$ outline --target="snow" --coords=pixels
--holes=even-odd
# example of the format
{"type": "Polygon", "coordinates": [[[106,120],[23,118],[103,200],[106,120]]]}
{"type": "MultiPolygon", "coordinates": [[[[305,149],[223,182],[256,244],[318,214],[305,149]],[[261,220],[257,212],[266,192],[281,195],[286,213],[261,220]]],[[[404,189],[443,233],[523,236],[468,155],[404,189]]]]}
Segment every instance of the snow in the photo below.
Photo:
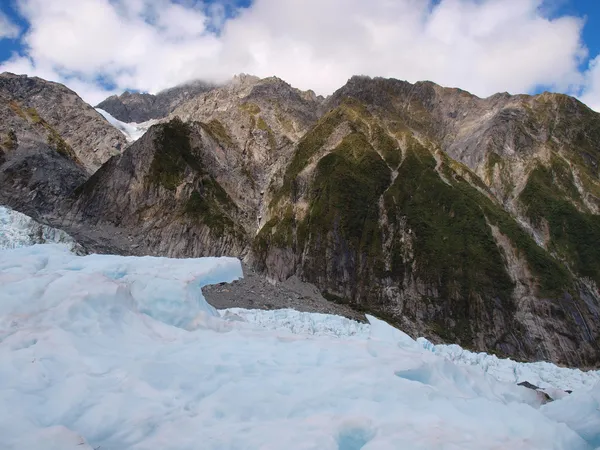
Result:
{"type": "Polygon", "coordinates": [[[538,449],[592,450],[600,445],[600,386],[581,385],[571,396],[543,406],[538,392],[498,380],[477,366],[458,365],[383,322],[368,316],[370,324],[361,324],[337,317],[284,311],[253,312],[242,310],[216,311],[205,302],[200,289],[205,284],[231,281],[242,276],[240,261],[230,258],[177,259],[99,255],[75,256],[62,245],[38,245],[0,252],[0,449],[188,450],[313,449],[325,450],[538,449]]]}
{"type": "Polygon", "coordinates": [[[438,355],[443,356],[459,365],[476,367],[500,380],[515,383],[527,381],[541,388],[545,388],[550,396],[554,399],[557,394],[553,389],[568,390],[576,390],[590,388],[600,382],[600,371],[591,371],[585,372],[578,369],[563,368],[547,362],[522,363],[506,359],[501,359],[493,355],[482,353],[474,353],[463,349],[457,345],[435,345],[423,338],[418,338],[417,342],[424,348],[438,355]]]}
{"type": "Polygon", "coordinates": [[[158,122],[156,120],[151,120],[141,123],[126,123],[119,120],[115,118],[109,113],[99,108],[96,108],[96,111],[102,115],[108,122],[124,134],[128,142],[133,142],[137,140],[153,125],[158,122]]]}
{"type": "Polygon", "coordinates": [[[354,336],[363,339],[369,337],[370,326],[339,316],[315,313],[300,312],[290,309],[285,309],[270,311],[241,309],[243,308],[231,308],[220,311],[222,317],[227,320],[246,322],[267,330],[289,331],[295,334],[303,334],[316,336],[349,337],[354,336]]]}
{"type": "Polygon", "coordinates": [[[72,249],[76,245],[74,240],[67,234],[63,231],[42,225],[38,223],[28,216],[22,214],[7,207],[0,206],[0,249],[7,249],[33,245],[33,244],[51,242],[68,244],[72,249]]]}

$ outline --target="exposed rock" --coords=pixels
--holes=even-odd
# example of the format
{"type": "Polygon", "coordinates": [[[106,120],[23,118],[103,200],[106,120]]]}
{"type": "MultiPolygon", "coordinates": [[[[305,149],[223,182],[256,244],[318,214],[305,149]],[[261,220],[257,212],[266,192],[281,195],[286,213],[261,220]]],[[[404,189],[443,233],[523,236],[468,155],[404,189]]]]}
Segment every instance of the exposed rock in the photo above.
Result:
{"type": "MultiPolygon", "coordinates": [[[[600,141],[594,138],[600,117],[581,104],[561,96],[496,96],[482,100],[462,91],[442,88],[431,83],[410,84],[402,81],[355,77],[323,105],[329,110],[301,140],[268,209],[270,216],[258,235],[253,247],[258,267],[276,280],[295,275],[318,286],[327,296],[384,315],[412,334],[436,335],[442,341],[460,342],[463,346],[521,358],[547,359],[577,365],[598,364],[600,353],[598,318],[600,309],[598,254],[588,244],[600,241],[600,219],[578,199],[569,168],[576,165],[587,177],[587,186],[596,193],[599,174],[592,172],[600,141]],[[575,130],[588,120],[589,124],[577,142],[555,129],[556,141],[547,142],[548,115],[536,110],[540,104],[561,105],[573,116],[575,130]],[[495,154],[499,161],[509,161],[514,148],[521,168],[503,173],[515,189],[494,190],[494,178],[481,179],[476,173],[495,154]],[[469,150],[470,137],[478,133],[490,137],[469,150]],[[549,235],[540,248],[531,236],[549,235]],[[347,130],[344,139],[331,137],[343,129],[347,130]],[[589,163],[582,163],[580,147],[588,156],[589,163]],[[583,278],[593,280],[593,284],[580,283],[583,278]],[[548,219],[546,233],[541,227],[548,219]],[[586,265],[580,257],[590,257],[586,265]]],[[[569,114],[559,115],[560,123],[569,122],[569,114]]]]}
{"type": "Polygon", "coordinates": [[[337,304],[326,300],[315,286],[301,281],[296,277],[292,277],[284,282],[270,282],[247,265],[243,265],[244,278],[227,284],[205,286],[202,291],[206,299],[210,304],[219,309],[232,308],[263,309],[268,310],[289,308],[302,312],[307,312],[339,315],[363,322],[367,321],[365,316],[346,305],[337,304]]]}
{"type": "Polygon", "coordinates": [[[519,386],[523,386],[530,389],[534,390],[538,390],[539,388],[539,387],[532,384],[526,381],[518,383],[519,386]]]}
{"type": "Polygon", "coordinates": [[[125,235],[130,243],[123,248],[127,253],[138,254],[148,253],[172,256],[197,256],[242,255],[249,241],[239,209],[210,171],[210,137],[199,123],[186,124],[176,119],[168,123],[155,125],[121,155],[112,158],[86,182],[77,189],[65,208],[66,228],[80,241],[93,248],[120,248],[125,235]],[[111,230],[110,234],[91,235],[86,229],[111,230]]]}
{"type": "MultiPolygon", "coordinates": [[[[40,119],[34,120],[26,110],[17,102],[0,90],[0,164],[0,204],[6,204],[35,218],[53,213],[61,202],[79,185],[89,176],[74,151],[50,125],[40,119]]],[[[6,77],[0,75],[0,82],[6,77]]]]}
{"type": "Polygon", "coordinates": [[[96,106],[96,107],[108,112],[114,117],[119,120],[126,123],[141,123],[153,119],[160,119],[165,117],[172,113],[175,108],[185,101],[198,95],[214,88],[212,84],[200,81],[193,81],[160,92],[156,95],[144,93],[135,93],[125,92],[119,96],[114,95],[108,98],[96,106]]]}
{"type": "Polygon", "coordinates": [[[0,116],[0,135],[8,132],[12,126],[18,137],[22,131],[21,126],[14,126],[15,115],[21,122],[26,121],[29,129],[35,129],[46,138],[44,142],[60,151],[73,153],[77,160],[89,173],[93,172],[112,156],[121,152],[126,147],[126,138],[107,122],[103,117],[74,92],[60,84],[46,81],[36,77],[3,73],[0,77],[0,95],[7,103],[2,108],[2,116],[0,116]],[[5,115],[10,109],[10,115],[5,115]]]}

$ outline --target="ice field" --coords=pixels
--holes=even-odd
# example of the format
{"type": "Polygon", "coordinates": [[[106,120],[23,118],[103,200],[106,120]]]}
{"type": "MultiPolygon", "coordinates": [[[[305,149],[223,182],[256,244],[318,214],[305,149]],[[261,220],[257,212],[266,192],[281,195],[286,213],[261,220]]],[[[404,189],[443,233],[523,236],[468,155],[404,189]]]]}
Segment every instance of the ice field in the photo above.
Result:
{"type": "Polygon", "coordinates": [[[28,216],[6,207],[0,206],[0,249],[6,249],[15,248],[32,245],[36,243],[63,243],[68,244],[71,248],[75,247],[75,243],[71,237],[63,231],[42,225],[36,222],[28,216]]]}
{"type": "Polygon", "coordinates": [[[597,374],[558,368],[550,364],[521,365],[465,352],[452,346],[433,346],[423,339],[415,340],[383,322],[369,316],[370,324],[360,324],[340,317],[289,311],[251,311],[234,309],[218,312],[206,303],[199,288],[206,284],[231,281],[241,276],[240,262],[231,258],[178,259],[97,255],[77,256],[58,243],[0,251],[0,449],[80,450],[171,449],[265,450],[504,449],[547,449],[592,450],[600,448],[600,386],[597,374]],[[542,406],[542,394],[514,384],[521,377],[559,389],[572,388],[574,393],[542,406]]]}

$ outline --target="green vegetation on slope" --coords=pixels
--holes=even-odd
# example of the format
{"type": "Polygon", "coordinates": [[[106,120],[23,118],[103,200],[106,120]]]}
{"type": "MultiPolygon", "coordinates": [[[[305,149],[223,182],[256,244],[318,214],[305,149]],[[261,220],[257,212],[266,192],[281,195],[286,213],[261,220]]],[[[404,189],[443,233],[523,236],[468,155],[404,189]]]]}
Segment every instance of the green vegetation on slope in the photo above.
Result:
{"type": "Polygon", "coordinates": [[[194,190],[186,202],[184,208],[184,212],[187,217],[194,221],[202,223],[209,227],[213,235],[217,237],[232,236],[240,237],[241,230],[228,215],[228,211],[231,212],[237,208],[229,196],[219,184],[211,177],[207,176],[202,179],[198,190],[194,190]]]}
{"type": "Polygon", "coordinates": [[[148,179],[151,183],[158,184],[167,189],[174,191],[181,182],[187,165],[202,173],[201,161],[193,155],[189,139],[190,133],[190,126],[182,122],[178,117],[169,122],[161,125],[161,128],[155,142],[157,147],[149,170],[148,179]]]}
{"type": "MultiPolygon", "coordinates": [[[[477,195],[485,198],[465,182],[462,186],[450,186],[441,179],[435,169],[436,161],[428,150],[422,147],[413,146],[400,167],[398,176],[384,197],[385,205],[392,222],[399,213],[407,218],[407,225],[414,237],[413,241],[414,257],[418,277],[438,287],[439,296],[443,298],[462,299],[464,308],[468,310],[468,303],[476,296],[489,299],[497,298],[505,305],[509,304],[514,285],[506,270],[503,257],[496,243],[479,203],[473,197],[477,195]],[[466,195],[465,190],[475,191],[473,195],[466,195]]],[[[453,308],[453,313],[461,313],[458,308],[453,308]]]]}
{"type": "MultiPolygon", "coordinates": [[[[545,250],[493,199],[486,185],[467,167],[439,152],[438,162],[433,155],[433,147],[425,147],[411,134],[403,129],[404,160],[395,140],[367,113],[353,106],[344,105],[328,113],[302,140],[286,173],[283,187],[274,197],[271,207],[275,213],[282,197],[295,203],[301,195],[308,204],[306,215],[299,221],[292,206],[286,206],[285,213],[276,214],[262,229],[255,242],[259,257],[264,259],[271,248],[288,248],[301,257],[303,274],[312,281],[323,280],[320,284],[327,294],[338,295],[342,292],[353,305],[362,302],[372,311],[382,307],[382,285],[402,286],[408,276],[423,282],[428,292],[422,295],[439,335],[470,345],[478,324],[483,317],[492,317],[499,309],[509,324],[515,309],[513,298],[515,284],[508,271],[507,256],[492,232],[492,226],[497,227],[517,256],[527,263],[540,296],[559,300],[568,292],[575,294],[574,281],[568,270],[545,250]],[[347,122],[351,133],[330,153],[316,160],[333,131],[343,122],[347,122]],[[311,161],[317,163],[312,177],[308,179],[308,191],[296,192],[297,177],[311,161]],[[397,164],[398,175],[392,184],[390,168],[397,164]],[[382,218],[379,205],[381,198],[389,224],[382,218]],[[370,131],[371,143],[363,131],[365,123],[370,131]]],[[[490,158],[490,170],[501,161],[495,155],[490,158]]],[[[562,170],[563,186],[567,186],[569,171],[562,170]]],[[[519,334],[518,326],[510,332],[519,334]]]]}
{"type": "Polygon", "coordinates": [[[400,164],[402,155],[397,141],[393,138],[379,125],[374,125],[372,128],[372,136],[375,149],[379,152],[390,167],[395,168],[400,164]]]}
{"type": "Polygon", "coordinates": [[[319,233],[325,238],[326,233],[337,231],[357,253],[364,251],[381,253],[381,243],[379,225],[378,200],[390,182],[390,171],[384,162],[371,146],[363,134],[355,132],[348,135],[334,151],[321,159],[318,163],[309,198],[310,209],[305,226],[319,233]]]}
{"type": "Polygon", "coordinates": [[[600,285],[600,216],[579,211],[571,201],[578,201],[579,195],[573,183],[572,176],[556,158],[549,168],[538,166],[530,175],[526,186],[519,198],[526,209],[526,214],[535,226],[540,227],[545,220],[548,225],[551,239],[549,249],[565,259],[569,265],[576,273],[594,280],[600,285]]]}
{"type": "Polygon", "coordinates": [[[205,124],[203,122],[202,126],[211,136],[218,143],[227,147],[234,147],[235,143],[221,122],[216,119],[212,119],[209,123],[205,124]]]}
{"type": "MultiPolygon", "coordinates": [[[[238,209],[227,193],[217,181],[204,170],[200,157],[194,154],[190,144],[190,125],[176,118],[163,125],[156,139],[157,146],[148,176],[150,181],[170,190],[175,190],[182,182],[187,168],[191,169],[194,180],[198,183],[198,188],[192,192],[183,207],[184,216],[193,221],[201,223],[209,227],[212,234],[218,237],[229,235],[239,237],[242,232],[229,215],[238,209]]],[[[225,132],[216,120],[209,123],[211,132],[221,135],[225,132]]]]}
{"type": "Polygon", "coordinates": [[[272,204],[275,206],[282,197],[290,196],[295,197],[295,180],[302,170],[306,167],[309,162],[322,148],[337,127],[346,121],[357,131],[367,132],[367,127],[364,121],[368,120],[369,114],[365,107],[349,98],[348,100],[338,107],[324,115],[317,123],[300,141],[293,158],[285,174],[282,187],[274,196],[272,204]]]}

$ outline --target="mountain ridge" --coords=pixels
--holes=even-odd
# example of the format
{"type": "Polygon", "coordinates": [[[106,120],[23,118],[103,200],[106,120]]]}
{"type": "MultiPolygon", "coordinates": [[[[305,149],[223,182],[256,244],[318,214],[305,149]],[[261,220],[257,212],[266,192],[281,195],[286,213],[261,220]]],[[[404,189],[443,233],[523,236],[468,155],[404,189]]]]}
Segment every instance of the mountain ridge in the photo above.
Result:
{"type": "MultiPolygon", "coordinates": [[[[428,81],[414,84],[394,79],[355,77],[328,98],[297,90],[278,78],[261,79],[245,76],[182,101],[141,138],[105,163],[93,176],[56,194],[54,203],[36,213],[95,249],[135,254],[157,254],[182,257],[213,254],[239,256],[271,279],[284,280],[293,275],[316,285],[327,298],[385,318],[411,334],[522,359],[543,359],[577,366],[597,366],[600,362],[600,236],[599,201],[600,116],[576,100],[560,94],[518,95],[498,94],[482,99],[459,89],[444,88],[428,81]]],[[[36,186],[11,191],[0,185],[0,200],[24,207],[23,197],[41,195],[36,186]]]]}

